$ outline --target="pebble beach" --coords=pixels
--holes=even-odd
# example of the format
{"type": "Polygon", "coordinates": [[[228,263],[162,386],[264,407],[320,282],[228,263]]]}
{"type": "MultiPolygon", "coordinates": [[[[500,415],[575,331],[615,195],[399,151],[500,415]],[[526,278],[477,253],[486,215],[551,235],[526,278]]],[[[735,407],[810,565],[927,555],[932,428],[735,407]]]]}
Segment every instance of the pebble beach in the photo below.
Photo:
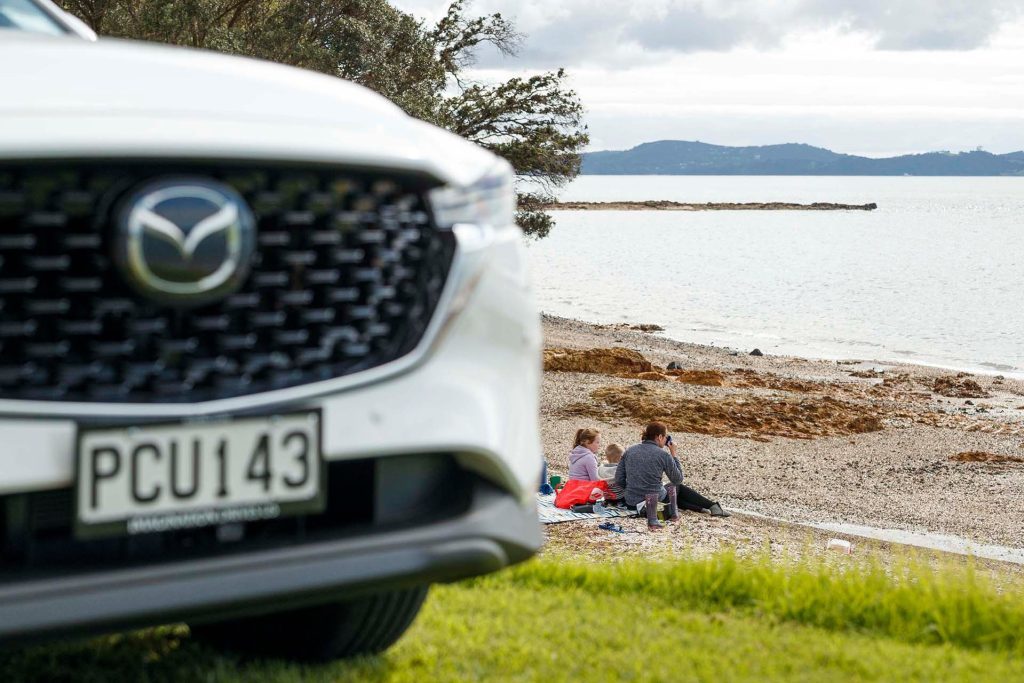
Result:
{"type": "MultiPolygon", "coordinates": [[[[550,473],[565,475],[574,430],[589,425],[602,430],[602,443],[636,444],[642,424],[654,418],[667,422],[679,449],[687,484],[739,514],[723,521],[695,513],[685,513],[682,522],[657,535],[596,533],[596,523],[549,525],[547,530],[553,553],[565,548],[600,553],[610,546],[644,554],[669,547],[707,553],[728,546],[742,552],[766,550],[797,555],[836,536],[853,540],[860,548],[888,554],[892,545],[808,528],[807,523],[841,522],[872,527],[953,535],[976,542],[1018,548],[1024,544],[1024,381],[856,358],[837,361],[750,354],[751,349],[733,349],[680,342],[660,336],[657,325],[599,325],[544,315],[545,367],[541,401],[542,440],[550,473]]],[[[628,531],[640,531],[640,520],[623,520],[628,531]]]]}

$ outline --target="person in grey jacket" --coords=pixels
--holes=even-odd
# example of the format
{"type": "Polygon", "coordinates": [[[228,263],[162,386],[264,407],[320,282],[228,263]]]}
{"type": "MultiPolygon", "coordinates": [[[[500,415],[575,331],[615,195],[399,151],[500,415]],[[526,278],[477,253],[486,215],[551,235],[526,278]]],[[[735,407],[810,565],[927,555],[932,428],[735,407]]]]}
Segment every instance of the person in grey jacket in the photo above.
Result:
{"type": "Polygon", "coordinates": [[[667,503],[667,517],[674,522],[679,519],[678,505],[680,500],[687,509],[702,511],[706,510],[715,516],[726,517],[731,515],[716,502],[711,501],[692,489],[684,485],[682,469],[676,455],[676,447],[668,435],[666,425],[660,422],[652,422],[646,426],[642,437],[643,441],[627,449],[616,469],[614,483],[625,491],[625,503],[631,507],[644,505],[650,530],[658,530],[663,526],[657,518],[657,505],[658,501],[667,503]],[[672,485],[668,487],[662,485],[662,477],[667,477],[672,485]],[[662,450],[667,446],[669,453],[662,450]]]}

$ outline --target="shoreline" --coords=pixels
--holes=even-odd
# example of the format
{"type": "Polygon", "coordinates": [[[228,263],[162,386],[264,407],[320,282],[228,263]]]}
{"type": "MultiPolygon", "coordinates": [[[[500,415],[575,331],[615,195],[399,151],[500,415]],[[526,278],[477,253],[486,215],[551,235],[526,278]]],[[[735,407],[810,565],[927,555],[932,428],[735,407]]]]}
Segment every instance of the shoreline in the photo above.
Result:
{"type": "MultiPolygon", "coordinates": [[[[556,549],[565,544],[597,552],[609,543],[642,550],[665,546],[711,552],[725,545],[752,551],[769,544],[773,551],[798,555],[807,552],[808,525],[831,525],[837,537],[854,538],[839,529],[870,528],[936,536],[954,536],[980,546],[999,546],[1016,551],[1024,547],[1019,531],[1024,525],[1024,381],[963,373],[908,363],[821,360],[792,356],[752,356],[720,347],[683,342],[621,324],[601,325],[543,315],[546,356],[562,359],[595,350],[644,360],[655,372],[617,372],[612,366],[544,371],[541,401],[542,442],[551,474],[565,474],[571,434],[581,426],[600,428],[603,442],[634,443],[641,425],[649,418],[668,420],[681,450],[688,485],[740,513],[725,521],[690,513],[666,536],[639,535],[623,541],[584,522],[546,530],[556,549]],[[667,371],[668,363],[679,363],[680,371],[667,371]],[[754,521],[750,513],[775,519],[754,521]]],[[[873,542],[860,538],[861,547],[891,558],[902,546],[894,542],[873,542]]],[[[816,553],[823,534],[819,527],[812,550],[816,553]]]]}
{"type": "MultiPolygon", "coordinates": [[[[843,354],[823,349],[808,348],[807,350],[795,350],[769,353],[761,349],[767,355],[823,361],[841,362],[856,360],[859,364],[883,367],[913,366],[925,369],[956,373],[961,372],[996,378],[1000,377],[1024,381],[1024,369],[1013,366],[993,367],[991,363],[966,361],[962,363],[948,362],[937,359],[925,357],[917,359],[903,357],[892,358],[870,354],[859,355],[855,352],[851,354],[843,354]]],[[[671,336],[669,331],[665,330],[654,333],[665,339],[686,344],[694,344],[723,349],[743,355],[750,352],[741,347],[723,344],[707,343],[671,336]]]]}
{"type": "MultiPolygon", "coordinates": [[[[949,372],[966,372],[988,377],[1000,377],[1024,381],[1024,368],[1008,365],[996,367],[996,364],[982,361],[950,361],[923,356],[919,359],[903,357],[888,357],[875,355],[867,349],[860,355],[855,348],[848,353],[842,353],[837,350],[811,344],[804,348],[796,348],[784,340],[777,342],[783,349],[779,351],[765,351],[769,346],[761,347],[753,346],[754,340],[744,346],[741,342],[731,343],[732,339],[741,340],[742,333],[715,332],[715,336],[727,340],[722,343],[704,341],[691,338],[685,338],[677,333],[658,324],[646,323],[641,325],[626,323],[601,322],[543,312],[542,317],[575,322],[610,329],[621,329],[658,328],[642,330],[665,340],[723,350],[744,355],[756,348],[774,357],[786,357],[835,362],[854,360],[863,365],[888,366],[912,366],[949,372]]],[[[763,345],[767,340],[761,339],[763,345]]]]}

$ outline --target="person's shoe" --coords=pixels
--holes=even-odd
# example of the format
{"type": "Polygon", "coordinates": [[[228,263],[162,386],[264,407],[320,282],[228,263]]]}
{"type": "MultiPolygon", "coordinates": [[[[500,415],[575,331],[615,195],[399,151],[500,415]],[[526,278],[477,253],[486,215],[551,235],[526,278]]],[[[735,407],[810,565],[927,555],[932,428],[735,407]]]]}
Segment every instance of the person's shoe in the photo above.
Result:
{"type": "Polygon", "coordinates": [[[710,515],[717,517],[730,517],[731,513],[723,509],[720,504],[716,502],[709,509],[710,515]]]}

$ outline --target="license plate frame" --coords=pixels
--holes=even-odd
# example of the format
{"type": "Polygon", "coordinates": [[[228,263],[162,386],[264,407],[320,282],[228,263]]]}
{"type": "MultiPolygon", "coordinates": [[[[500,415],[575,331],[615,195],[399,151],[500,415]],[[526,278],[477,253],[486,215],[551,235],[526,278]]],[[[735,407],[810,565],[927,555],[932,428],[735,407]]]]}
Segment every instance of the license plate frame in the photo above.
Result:
{"type": "MultiPolygon", "coordinates": [[[[265,415],[111,425],[79,425],[76,431],[73,489],[73,534],[81,540],[193,529],[321,512],[326,508],[327,464],[323,454],[323,422],[321,409],[306,409],[265,415]],[[209,469],[211,461],[216,464],[215,486],[226,494],[210,502],[210,485],[203,486],[201,501],[177,505],[158,499],[156,509],[142,503],[134,514],[95,509],[99,502],[95,443],[105,444],[108,449],[118,442],[123,446],[160,443],[166,448],[145,451],[152,464],[165,461],[170,468],[171,439],[178,443],[192,439],[191,465],[209,469]],[[300,478],[284,473],[274,480],[280,461],[291,455],[297,464],[302,466],[301,450],[282,454],[284,447],[302,446],[303,439],[291,436],[297,432],[305,434],[305,480],[300,487],[291,487],[300,478]],[[237,485],[244,466],[251,480],[254,465],[264,465],[264,476],[256,476],[265,490],[261,494],[248,487],[244,493],[233,494],[231,488],[237,485]],[[201,451],[213,441],[227,445],[211,454],[201,451]],[[248,440],[250,452],[238,453],[248,440]],[[83,515],[83,506],[94,507],[83,515]],[[197,448],[195,439],[202,441],[197,448]]],[[[138,465],[142,458],[134,453],[126,458],[124,449],[115,457],[107,450],[108,471],[101,479],[129,479],[134,496],[141,469],[138,465]],[[109,464],[117,460],[117,474],[110,475],[109,464]]],[[[149,481],[149,496],[159,486],[164,499],[169,495],[158,475],[156,483],[149,481]]],[[[200,470],[192,469],[194,489],[200,489],[200,470]]],[[[168,477],[174,477],[176,486],[177,472],[169,469],[168,477]]],[[[151,480],[155,465],[148,468],[151,480]]]]}

